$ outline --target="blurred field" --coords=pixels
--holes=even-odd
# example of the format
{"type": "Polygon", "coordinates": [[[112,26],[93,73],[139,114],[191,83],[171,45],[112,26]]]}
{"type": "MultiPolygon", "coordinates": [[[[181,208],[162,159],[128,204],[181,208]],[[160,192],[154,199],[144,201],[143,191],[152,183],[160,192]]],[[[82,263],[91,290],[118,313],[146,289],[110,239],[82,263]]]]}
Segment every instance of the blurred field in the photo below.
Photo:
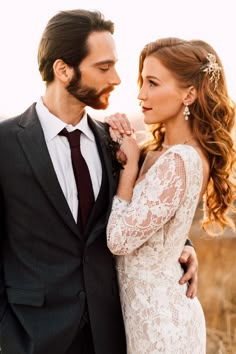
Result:
{"type": "MultiPolygon", "coordinates": [[[[190,237],[194,244],[198,256],[199,264],[199,280],[198,297],[203,307],[206,319],[207,331],[207,354],[236,354],[236,234],[233,235],[231,231],[227,230],[221,238],[209,238],[201,229],[200,221],[202,214],[200,206],[197,210],[191,230],[190,237]]],[[[136,136],[139,142],[145,140],[145,133],[142,119],[138,119],[135,116],[132,121],[134,127],[136,131],[136,136]]]]}
{"type": "Polygon", "coordinates": [[[202,213],[199,207],[197,211],[191,231],[190,236],[194,244],[199,260],[199,284],[198,297],[203,307],[206,316],[207,332],[207,354],[236,354],[236,236],[227,230],[221,238],[206,238],[205,234],[201,231],[200,224],[200,220],[202,213]]]}

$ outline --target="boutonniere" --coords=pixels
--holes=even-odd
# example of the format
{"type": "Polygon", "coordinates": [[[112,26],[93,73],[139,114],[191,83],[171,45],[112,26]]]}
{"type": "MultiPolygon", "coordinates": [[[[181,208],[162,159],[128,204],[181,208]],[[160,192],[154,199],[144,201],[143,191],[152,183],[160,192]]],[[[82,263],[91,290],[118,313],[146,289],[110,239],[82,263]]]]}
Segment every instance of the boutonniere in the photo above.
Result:
{"type": "Polygon", "coordinates": [[[109,156],[110,155],[112,163],[112,173],[114,177],[118,174],[119,174],[120,170],[123,169],[122,163],[118,160],[118,151],[120,150],[120,146],[119,142],[115,141],[113,141],[110,135],[109,130],[109,125],[107,124],[105,124],[106,135],[104,137],[104,143],[108,152],[109,156]]]}

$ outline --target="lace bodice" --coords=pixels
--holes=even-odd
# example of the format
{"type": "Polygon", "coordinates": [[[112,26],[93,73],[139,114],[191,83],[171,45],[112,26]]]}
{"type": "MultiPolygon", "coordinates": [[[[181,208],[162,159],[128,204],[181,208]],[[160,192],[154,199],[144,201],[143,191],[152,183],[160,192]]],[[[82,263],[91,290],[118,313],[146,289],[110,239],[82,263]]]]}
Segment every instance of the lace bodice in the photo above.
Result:
{"type": "Polygon", "coordinates": [[[143,179],[135,185],[132,199],[130,203],[124,201],[115,196],[113,201],[113,205],[107,228],[107,240],[109,249],[116,255],[116,263],[120,288],[121,300],[126,329],[129,354],[172,353],[205,353],[205,329],[204,318],[201,307],[197,299],[191,300],[185,296],[186,286],[180,286],[178,282],[183,272],[178,260],[189,232],[201,192],[203,175],[201,159],[195,149],[186,145],[176,145],[165,152],[150,168],[143,179]],[[176,338],[178,344],[173,345],[170,339],[176,338]],[[187,316],[183,315],[184,308],[187,316]]]}

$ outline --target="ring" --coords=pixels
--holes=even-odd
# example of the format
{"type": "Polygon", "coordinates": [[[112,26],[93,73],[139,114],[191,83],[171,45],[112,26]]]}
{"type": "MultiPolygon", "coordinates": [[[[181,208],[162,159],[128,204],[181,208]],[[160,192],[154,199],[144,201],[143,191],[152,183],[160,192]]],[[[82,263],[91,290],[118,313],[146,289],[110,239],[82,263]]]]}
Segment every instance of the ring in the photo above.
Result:
{"type": "Polygon", "coordinates": [[[120,146],[123,142],[123,139],[121,138],[117,138],[117,142],[120,146]]]}

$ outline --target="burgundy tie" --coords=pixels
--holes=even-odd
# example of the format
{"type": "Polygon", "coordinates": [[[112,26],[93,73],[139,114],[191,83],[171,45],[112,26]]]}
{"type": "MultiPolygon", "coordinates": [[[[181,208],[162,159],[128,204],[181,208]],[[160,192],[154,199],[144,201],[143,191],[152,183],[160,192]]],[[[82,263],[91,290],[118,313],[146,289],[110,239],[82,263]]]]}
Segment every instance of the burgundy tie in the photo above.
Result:
{"type": "Polygon", "coordinates": [[[69,133],[65,128],[58,134],[67,137],[70,146],[71,152],[72,164],[76,182],[78,194],[79,203],[78,210],[78,220],[77,220],[82,232],[84,231],[87,221],[91,211],[94,204],[94,196],[92,184],[88,168],[86,163],[81,153],[80,146],[80,139],[81,131],[77,129],[69,133]]]}

